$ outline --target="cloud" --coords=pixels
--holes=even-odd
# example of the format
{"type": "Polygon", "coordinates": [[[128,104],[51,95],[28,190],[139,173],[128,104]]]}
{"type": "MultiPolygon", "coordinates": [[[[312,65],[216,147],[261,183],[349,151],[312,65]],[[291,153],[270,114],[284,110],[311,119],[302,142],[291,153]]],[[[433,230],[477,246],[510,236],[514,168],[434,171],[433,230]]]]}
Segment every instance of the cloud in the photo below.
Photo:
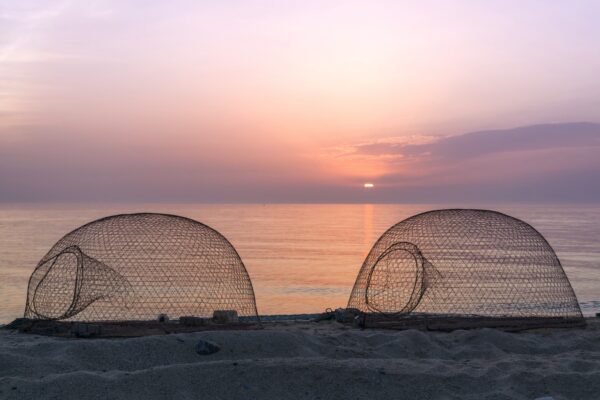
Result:
{"type": "Polygon", "coordinates": [[[387,173],[381,175],[376,181],[381,188],[379,201],[423,201],[443,202],[450,199],[465,201],[491,200],[574,201],[600,201],[600,156],[600,124],[580,122],[574,123],[532,125],[511,129],[482,131],[432,139],[425,143],[398,142],[382,139],[375,142],[359,144],[346,150],[347,157],[375,162],[387,161],[387,173]]]}
{"type": "Polygon", "coordinates": [[[543,124],[503,130],[494,130],[474,132],[455,136],[445,137],[425,143],[398,143],[391,141],[380,141],[373,143],[362,144],[355,147],[354,152],[358,154],[375,155],[399,155],[405,157],[420,157],[424,156],[447,160],[461,160],[499,153],[531,151],[547,149],[584,147],[591,146],[595,147],[600,146],[600,124],[581,122],[582,123],[543,124]]]}

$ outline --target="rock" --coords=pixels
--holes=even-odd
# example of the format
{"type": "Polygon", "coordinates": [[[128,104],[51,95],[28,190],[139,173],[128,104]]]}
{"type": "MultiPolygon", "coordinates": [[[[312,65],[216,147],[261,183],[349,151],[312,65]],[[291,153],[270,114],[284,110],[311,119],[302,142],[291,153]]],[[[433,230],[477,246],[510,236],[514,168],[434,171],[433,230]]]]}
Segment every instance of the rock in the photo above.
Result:
{"type": "Polygon", "coordinates": [[[219,351],[220,350],[220,346],[213,342],[208,341],[204,340],[199,340],[197,344],[196,345],[196,352],[201,355],[207,355],[215,353],[219,351]]]}
{"type": "Polygon", "coordinates": [[[23,331],[29,329],[33,325],[33,321],[27,318],[18,318],[6,325],[2,326],[3,329],[17,329],[23,331]]]}
{"type": "Polygon", "coordinates": [[[533,400],[553,400],[555,399],[551,396],[543,396],[545,397],[540,397],[533,400]]]}
{"type": "Polygon", "coordinates": [[[213,322],[221,324],[231,323],[235,323],[239,322],[239,320],[238,315],[236,310],[215,310],[213,314],[213,322]]]}
{"type": "Polygon", "coordinates": [[[157,317],[157,322],[164,323],[169,322],[169,318],[167,314],[159,314],[157,317]]]}

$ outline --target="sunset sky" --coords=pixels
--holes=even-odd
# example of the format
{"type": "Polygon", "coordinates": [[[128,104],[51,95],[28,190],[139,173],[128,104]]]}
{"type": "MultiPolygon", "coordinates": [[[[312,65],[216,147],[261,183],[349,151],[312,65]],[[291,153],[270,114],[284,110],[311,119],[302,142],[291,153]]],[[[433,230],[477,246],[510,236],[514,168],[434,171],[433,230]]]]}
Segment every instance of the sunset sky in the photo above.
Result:
{"type": "Polygon", "coordinates": [[[46,1],[0,0],[0,202],[46,201],[339,202],[556,201],[600,202],[600,1],[170,1],[46,1]]]}

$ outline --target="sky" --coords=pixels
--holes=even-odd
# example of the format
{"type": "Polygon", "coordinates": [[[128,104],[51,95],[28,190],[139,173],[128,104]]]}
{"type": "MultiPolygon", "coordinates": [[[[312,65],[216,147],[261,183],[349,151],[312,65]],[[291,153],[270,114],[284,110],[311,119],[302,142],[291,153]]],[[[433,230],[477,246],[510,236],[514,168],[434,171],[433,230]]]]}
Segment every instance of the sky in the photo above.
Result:
{"type": "Polygon", "coordinates": [[[56,1],[0,0],[0,202],[180,201],[185,202],[467,202],[494,201],[600,202],[600,23],[600,1],[227,1],[56,1]]]}

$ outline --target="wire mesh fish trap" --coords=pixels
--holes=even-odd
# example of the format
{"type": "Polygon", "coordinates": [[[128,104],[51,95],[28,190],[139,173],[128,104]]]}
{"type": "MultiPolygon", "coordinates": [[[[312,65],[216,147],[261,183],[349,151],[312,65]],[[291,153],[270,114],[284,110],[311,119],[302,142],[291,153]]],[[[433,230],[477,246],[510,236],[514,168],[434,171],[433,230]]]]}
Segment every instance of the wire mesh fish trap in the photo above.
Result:
{"type": "Polygon", "coordinates": [[[184,316],[211,317],[216,310],[236,310],[239,316],[258,320],[254,291],[247,271],[239,255],[227,239],[217,231],[201,223],[184,217],[163,214],[141,213],[110,216],[84,225],[61,238],[37,265],[29,280],[25,317],[35,319],[78,321],[110,321],[153,320],[160,314],[168,315],[172,320],[184,316]]]}
{"type": "Polygon", "coordinates": [[[388,229],[377,241],[366,258],[358,275],[348,303],[348,308],[357,309],[366,315],[365,319],[385,323],[418,317],[422,320],[433,317],[467,321],[483,321],[490,318],[520,324],[527,320],[557,320],[576,323],[583,322],[582,314],[574,292],[555,252],[542,235],[530,225],[520,220],[495,211],[466,209],[449,209],[426,212],[409,218],[388,229]]]}

